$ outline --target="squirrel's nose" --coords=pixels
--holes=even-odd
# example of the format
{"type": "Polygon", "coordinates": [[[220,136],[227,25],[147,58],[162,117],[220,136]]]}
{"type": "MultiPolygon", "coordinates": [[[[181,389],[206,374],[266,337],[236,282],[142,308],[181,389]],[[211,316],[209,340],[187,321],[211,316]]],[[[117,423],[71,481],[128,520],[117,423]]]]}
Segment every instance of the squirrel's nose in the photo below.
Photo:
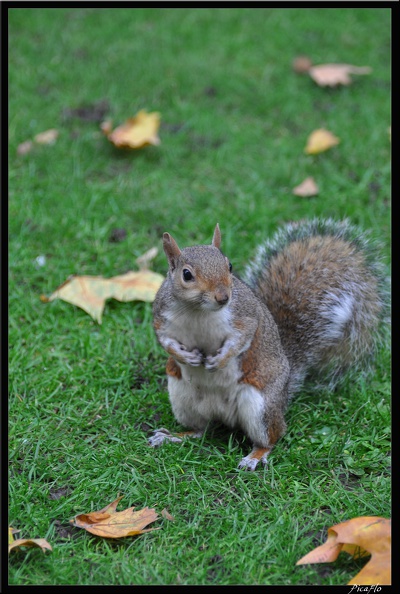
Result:
{"type": "Polygon", "coordinates": [[[229,294],[225,291],[219,291],[215,293],[215,298],[216,302],[220,305],[222,305],[226,304],[229,300],[229,294]]]}

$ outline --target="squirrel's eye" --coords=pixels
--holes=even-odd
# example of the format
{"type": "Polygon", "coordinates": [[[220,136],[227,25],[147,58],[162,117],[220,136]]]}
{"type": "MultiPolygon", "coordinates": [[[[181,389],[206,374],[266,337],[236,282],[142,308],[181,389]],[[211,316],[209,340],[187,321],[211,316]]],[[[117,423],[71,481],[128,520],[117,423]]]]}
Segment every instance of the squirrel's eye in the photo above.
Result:
{"type": "Polygon", "coordinates": [[[232,265],[229,261],[229,272],[232,272],[232,265]]]}
{"type": "Polygon", "coordinates": [[[191,272],[187,269],[183,269],[182,275],[184,280],[186,281],[190,281],[191,280],[194,278],[191,272]]]}

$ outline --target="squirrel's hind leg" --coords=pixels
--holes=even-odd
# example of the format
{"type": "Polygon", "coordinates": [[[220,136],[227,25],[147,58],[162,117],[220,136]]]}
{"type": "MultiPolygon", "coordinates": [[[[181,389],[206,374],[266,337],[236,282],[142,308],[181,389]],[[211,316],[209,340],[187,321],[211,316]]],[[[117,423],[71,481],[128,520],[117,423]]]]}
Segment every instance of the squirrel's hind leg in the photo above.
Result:
{"type": "Polygon", "coordinates": [[[150,437],[148,441],[149,445],[153,447],[157,447],[166,441],[169,441],[175,443],[181,443],[185,437],[199,438],[203,435],[204,431],[190,431],[178,433],[170,433],[166,428],[161,428],[153,431],[153,436],[150,437]]]}
{"type": "Polygon", "coordinates": [[[267,466],[267,457],[273,447],[266,448],[254,447],[251,453],[247,456],[243,457],[238,466],[238,468],[246,470],[253,471],[256,467],[260,461],[263,466],[267,466]]]}

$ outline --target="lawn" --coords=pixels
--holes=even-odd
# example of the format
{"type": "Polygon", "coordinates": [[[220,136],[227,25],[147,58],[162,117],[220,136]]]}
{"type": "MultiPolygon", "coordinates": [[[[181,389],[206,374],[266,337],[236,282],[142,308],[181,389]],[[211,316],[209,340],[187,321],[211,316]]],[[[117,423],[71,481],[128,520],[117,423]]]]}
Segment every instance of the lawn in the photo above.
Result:
{"type": "Polygon", "coordinates": [[[208,433],[201,439],[151,449],[146,442],[153,428],[181,429],[170,411],[164,368],[166,356],[155,340],[150,303],[108,301],[101,326],[80,309],[59,300],[44,304],[39,296],[48,295],[71,274],[115,276],[136,268],[135,259],[153,245],[160,248],[152,268],[165,275],[167,267],[159,238],[169,230],[181,246],[210,242],[216,221],[221,225],[223,248],[239,276],[258,244],[283,222],[316,216],[347,218],[366,229],[381,242],[384,262],[390,263],[390,191],[391,11],[387,8],[217,8],[16,8],[8,10],[9,40],[9,522],[23,538],[47,538],[53,552],[28,549],[10,554],[8,582],[14,585],[180,585],[345,585],[364,563],[342,554],[334,564],[295,566],[298,559],[325,540],[328,527],[356,516],[391,516],[390,441],[390,350],[386,345],[378,351],[370,376],[346,382],[337,392],[303,390],[287,412],[288,432],[271,454],[268,468],[249,473],[237,470],[237,463],[250,449],[244,435],[221,428],[208,433]],[[152,525],[160,530],[119,540],[101,539],[69,524],[74,515],[101,509],[122,494],[120,507],[167,509],[175,521],[161,517],[152,525]],[[99,130],[102,119],[112,118],[116,126],[142,109],[161,112],[160,144],[129,152],[116,149],[99,130]],[[325,89],[292,69],[293,58],[307,54],[314,63],[346,63],[373,68],[369,75],[354,76],[352,85],[325,89]],[[337,146],[314,156],[303,153],[308,135],[317,128],[326,128],[341,139],[337,146]],[[25,155],[17,152],[20,144],[53,127],[60,132],[55,144],[35,144],[25,155]],[[294,196],[291,189],[311,175],[319,186],[319,195],[309,198],[294,196]]]}

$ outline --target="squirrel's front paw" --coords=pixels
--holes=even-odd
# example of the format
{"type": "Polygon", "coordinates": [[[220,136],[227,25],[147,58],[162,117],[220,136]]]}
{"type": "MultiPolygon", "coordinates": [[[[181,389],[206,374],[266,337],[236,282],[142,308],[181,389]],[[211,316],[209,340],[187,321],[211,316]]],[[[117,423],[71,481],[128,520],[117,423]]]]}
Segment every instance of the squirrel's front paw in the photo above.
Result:
{"type": "Polygon", "coordinates": [[[220,368],[224,367],[224,358],[221,354],[221,349],[220,349],[213,355],[209,355],[205,358],[204,365],[206,369],[210,371],[214,371],[220,368]]]}
{"type": "Polygon", "coordinates": [[[191,351],[187,350],[184,345],[180,345],[178,353],[179,360],[183,363],[192,366],[196,367],[201,365],[203,361],[203,355],[199,349],[195,348],[191,351]]]}
{"type": "Polygon", "coordinates": [[[164,428],[160,428],[153,431],[153,435],[148,440],[149,445],[153,447],[157,447],[161,445],[165,441],[169,441],[173,442],[178,443],[182,442],[182,439],[171,434],[168,430],[164,428]]]}

